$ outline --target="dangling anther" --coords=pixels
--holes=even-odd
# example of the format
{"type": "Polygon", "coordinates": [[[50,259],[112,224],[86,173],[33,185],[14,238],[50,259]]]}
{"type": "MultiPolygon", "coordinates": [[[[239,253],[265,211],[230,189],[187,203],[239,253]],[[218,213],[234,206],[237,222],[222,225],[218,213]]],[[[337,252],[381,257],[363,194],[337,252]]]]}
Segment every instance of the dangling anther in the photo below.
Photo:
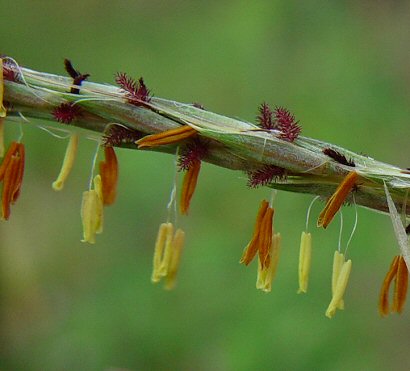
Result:
{"type": "Polygon", "coordinates": [[[317,226],[325,228],[329,225],[333,218],[345,201],[348,195],[354,187],[357,181],[358,177],[358,172],[352,171],[345,177],[338,187],[334,193],[328,200],[323,210],[320,214],[317,222],[317,226]]]}

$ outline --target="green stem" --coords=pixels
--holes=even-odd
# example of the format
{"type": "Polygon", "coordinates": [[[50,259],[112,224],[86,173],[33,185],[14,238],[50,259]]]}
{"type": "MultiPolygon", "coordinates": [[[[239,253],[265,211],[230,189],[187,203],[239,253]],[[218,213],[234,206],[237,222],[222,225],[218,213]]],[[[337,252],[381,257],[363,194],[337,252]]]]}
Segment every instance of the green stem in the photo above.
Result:
{"type": "MultiPolygon", "coordinates": [[[[16,82],[4,81],[4,100],[9,103],[8,116],[23,114],[27,118],[48,120],[58,126],[62,126],[53,119],[52,111],[62,103],[72,102],[82,108],[82,114],[70,124],[102,134],[114,122],[146,134],[152,134],[175,128],[181,125],[189,125],[197,130],[200,136],[206,138],[210,144],[206,161],[225,168],[247,172],[257,170],[268,164],[285,168],[288,175],[286,179],[272,182],[269,187],[292,192],[305,193],[327,197],[331,195],[347,173],[355,169],[359,175],[360,181],[354,195],[357,204],[378,211],[387,212],[388,208],[383,187],[384,181],[388,186],[392,196],[399,209],[404,206],[406,195],[406,190],[410,188],[410,175],[400,168],[380,162],[337,146],[314,139],[301,136],[292,143],[278,138],[277,131],[263,131],[253,124],[241,121],[203,110],[189,104],[184,104],[160,98],[152,98],[150,102],[141,107],[130,104],[121,89],[111,85],[85,82],[80,86],[80,95],[69,93],[72,83],[71,78],[44,73],[22,68],[23,81],[16,82]],[[352,159],[357,165],[353,168],[339,163],[324,154],[323,148],[331,148],[352,159]]],[[[152,149],[168,153],[176,153],[176,144],[152,149]]],[[[132,143],[123,146],[132,149],[137,149],[136,145],[132,143]]],[[[347,201],[353,202],[352,193],[347,201]]],[[[406,211],[410,214],[410,201],[406,211]]]]}

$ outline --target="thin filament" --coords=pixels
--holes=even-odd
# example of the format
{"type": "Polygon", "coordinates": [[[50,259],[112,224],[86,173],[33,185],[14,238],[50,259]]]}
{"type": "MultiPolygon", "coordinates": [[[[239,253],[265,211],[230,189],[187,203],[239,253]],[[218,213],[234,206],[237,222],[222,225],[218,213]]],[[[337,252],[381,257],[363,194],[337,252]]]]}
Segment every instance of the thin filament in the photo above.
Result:
{"type": "Polygon", "coordinates": [[[89,181],[89,190],[93,189],[92,188],[94,176],[94,174],[96,166],[97,159],[101,143],[99,142],[98,141],[97,146],[95,153],[93,157],[92,165],[90,178],[89,181]]]}
{"type": "Polygon", "coordinates": [[[271,209],[272,207],[273,209],[273,204],[277,194],[277,190],[273,189],[272,189],[270,201],[269,205],[271,209]]]}
{"type": "Polygon", "coordinates": [[[339,232],[338,247],[338,251],[340,254],[341,248],[342,233],[343,229],[343,214],[341,209],[340,212],[340,228],[339,232]]]}
{"type": "Polygon", "coordinates": [[[168,212],[168,216],[167,221],[168,223],[172,218],[171,213],[173,208],[174,214],[174,220],[176,225],[177,223],[177,218],[178,212],[177,214],[176,194],[177,190],[178,172],[178,166],[179,146],[177,146],[175,154],[174,163],[174,179],[169,201],[167,205],[168,212]]]}
{"type": "Polygon", "coordinates": [[[38,128],[46,132],[52,136],[58,139],[66,139],[70,137],[71,133],[68,131],[60,128],[56,128],[49,126],[47,126],[37,125],[38,128]],[[53,130],[58,131],[65,133],[65,135],[60,135],[54,132],[53,131],[53,130]]]}
{"type": "Polygon", "coordinates": [[[315,196],[317,197],[314,197],[309,206],[307,211],[306,220],[306,233],[308,230],[308,226],[310,215],[311,209],[313,205],[315,202],[316,201],[321,197],[319,196],[315,196]]]}
{"type": "Polygon", "coordinates": [[[347,251],[354,234],[355,233],[358,222],[358,218],[357,205],[356,203],[354,193],[353,196],[353,200],[355,208],[355,220],[351,234],[347,243],[345,252],[345,256],[347,255],[347,251]]]}

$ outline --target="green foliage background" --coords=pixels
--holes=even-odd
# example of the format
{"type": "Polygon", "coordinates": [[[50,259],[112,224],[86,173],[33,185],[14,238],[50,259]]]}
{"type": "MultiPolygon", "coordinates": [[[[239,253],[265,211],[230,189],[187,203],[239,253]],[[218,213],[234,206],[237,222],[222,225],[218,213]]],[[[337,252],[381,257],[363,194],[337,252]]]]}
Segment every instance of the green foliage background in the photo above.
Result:
{"type": "MultiPolygon", "coordinates": [[[[277,276],[270,295],[255,291],[256,266],[246,268],[237,264],[243,248],[250,237],[259,201],[271,195],[268,189],[248,190],[245,175],[204,165],[189,217],[179,220],[188,235],[177,290],[168,293],[150,283],[152,253],[157,227],[166,219],[166,205],[172,185],[175,159],[168,155],[119,150],[121,173],[118,202],[106,210],[105,230],[94,247],[82,244],[79,211],[82,191],[86,189],[95,145],[84,137],[74,171],[62,194],[50,190],[64,154],[65,143],[36,128],[40,121],[25,125],[24,141],[28,152],[23,192],[9,222],[0,224],[0,370],[109,370],[116,369],[229,370],[272,369],[295,370],[406,370],[410,361],[410,340],[409,307],[402,315],[381,319],[377,312],[378,291],[391,260],[398,251],[389,218],[360,208],[358,230],[348,251],[354,266],[345,300],[347,309],[330,321],[323,315],[330,299],[331,260],[338,240],[338,223],[333,223],[327,231],[315,230],[314,219],[321,207],[316,204],[311,222],[314,250],[309,294],[296,296],[298,247],[311,197],[280,192],[276,200],[275,228],[283,235],[283,249],[277,276]]],[[[253,121],[261,101],[288,107],[302,123],[304,135],[322,139],[397,165],[408,167],[410,55],[409,3],[404,1],[155,1],[1,1],[0,50],[25,66],[46,72],[63,73],[63,57],[70,58],[79,70],[91,73],[93,81],[112,83],[114,72],[125,71],[138,78],[142,74],[155,95],[185,102],[200,102],[212,111],[253,121]]],[[[354,217],[354,208],[346,208],[344,242],[348,237],[354,217]]],[[[16,126],[7,125],[7,140],[12,141],[19,134],[16,126]]]]}

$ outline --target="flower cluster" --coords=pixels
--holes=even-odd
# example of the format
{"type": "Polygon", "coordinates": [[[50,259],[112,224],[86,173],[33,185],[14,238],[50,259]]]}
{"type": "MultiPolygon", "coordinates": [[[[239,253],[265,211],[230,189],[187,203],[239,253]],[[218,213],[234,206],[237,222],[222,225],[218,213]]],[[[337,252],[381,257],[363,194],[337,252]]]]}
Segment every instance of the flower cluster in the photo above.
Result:
{"type": "Polygon", "coordinates": [[[273,221],[274,209],[270,206],[268,201],[263,200],[260,206],[257,216],[253,235],[250,241],[246,247],[239,262],[248,265],[258,253],[258,271],[256,287],[266,292],[271,291],[271,284],[276,272],[279,257],[281,237],[279,233],[274,234],[273,227],[273,221]]]}
{"type": "MultiPolygon", "coordinates": [[[[185,232],[177,226],[177,205],[178,171],[184,172],[179,198],[179,214],[187,215],[196,189],[203,160],[213,162],[219,156],[233,153],[242,165],[236,168],[247,171],[249,187],[268,186],[280,188],[288,182],[293,181],[292,185],[304,187],[304,182],[327,175],[326,171],[319,172],[324,168],[336,167],[335,172],[323,182],[324,190],[319,193],[329,196],[317,220],[317,227],[327,228],[345,203],[356,203],[355,196],[362,197],[366,188],[378,189],[365,183],[370,172],[365,172],[358,156],[354,156],[356,163],[337,149],[326,144],[312,145],[308,138],[298,138],[301,128],[292,113],[283,107],[276,107],[273,111],[266,102],[260,106],[257,118],[259,128],[246,123],[234,124],[227,120],[226,127],[218,128],[220,116],[210,123],[203,118],[207,113],[200,104],[179,105],[172,103],[172,109],[162,100],[152,98],[142,78],[137,81],[120,72],[115,79],[121,89],[109,89],[109,101],[116,99],[122,107],[128,103],[133,112],[146,113],[147,109],[166,119],[167,130],[151,126],[144,132],[145,127],[117,116],[119,122],[98,117],[105,126],[100,127],[101,134],[90,139],[97,140],[97,148],[93,159],[88,187],[82,194],[81,215],[83,230],[83,242],[95,244],[97,235],[103,231],[105,207],[113,204],[116,200],[119,175],[119,164],[114,147],[123,146],[157,150],[176,154],[176,173],[168,209],[168,218],[159,228],[155,245],[151,281],[157,283],[164,279],[166,289],[174,288],[185,240],[185,232]],[[261,160],[234,150],[249,146],[249,137],[261,146],[261,160]],[[311,152],[323,163],[305,162],[320,171],[315,172],[303,165],[293,166],[293,162],[285,161],[308,157],[311,152]],[[285,149],[283,157],[264,157],[265,144],[270,142],[279,148],[285,149]],[[302,149],[300,157],[288,155],[287,149],[302,149]],[[330,189],[337,179],[339,184],[330,189]],[[98,162],[99,156],[104,158],[98,162]]],[[[54,129],[67,133],[68,142],[61,169],[51,188],[59,192],[64,188],[75,162],[80,137],[74,126],[65,127],[58,124],[82,123],[92,111],[83,102],[96,97],[79,98],[82,83],[90,76],[75,69],[69,60],[64,60],[65,68],[73,82],[62,79],[66,84],[63,93],[60,85],[58,105],[49,102],[54,108],[48,112],[56,120],[54,129]]],[[[4,84],[4,79],[19,83],[21,69],[7,64],[0,57],[0,157],[4,157],[0,165],[2,219],[9,220],[12,206],[19,197],[23,180],[25,164],[25,148],[20,139],[11,142],[6,152],[4,144],[4,119],[12,110],[10,102],[3,102],[4,87],[16,86],[11,83],[4,84]]],[[[260,205],[251,237],[242,254],[239,262],[247,266],[257,259],[256,288],[265,292],[271,291],[272,283],[278,267],[281,248],[281,234],[276,232],[274,226],[275,213],[272,193],[272,201],[263,200],[260,205]]],[[[391,312],[401,313],[404,307],[408,288],[408,268],[410,264],[410,252],[407,234],[410,228],[404,226],[393,199],[397,200],[398,186],[392,199],[386,182],[387,176],[377,178],[384,186],[386,198],[384,209],[389,211],[401,251],[393,260],[382,286],[379,299],[379,312],[383,317],[391,312]],[[389,294],[392,287],[393,299],[390,305],[389,294]]],[[[329,287],[331,298],[324,315],[331,318],[347,304],[345,296],[352,267],[352,260],[348,258],[346,252],[357,223],[357,218],[352,233],[343,253],[340,244],[333,257],[332,277],[329,287]]],[[[298,275],[298,293],[307,293],[308,289],[311,264],[313,258],[312,237],[308,227],[309,215],[313,200],[308,210],[306,229],[302,232],[300,240],[298,275]]],[[[392,175],[396,171],[407,175],[409,171],[393,168],[392,175]]]]}
{"type": "Polygon", "coordinates": [[[95,235],[101,233],[103,229],[103,215],[104,207],[114,203],[117,191],[117,186],[119,173],[118,168],[118,162],[113,147],[104,147],[105,160],[100,162],[100,174],[96,175],[93,180],[93,188],[90,184],[88,191],[83,192],[83,199],[81,209],[81,214],[83,225],[83,229],[84,235],[83,242],[95,243],[95,235]]]}

